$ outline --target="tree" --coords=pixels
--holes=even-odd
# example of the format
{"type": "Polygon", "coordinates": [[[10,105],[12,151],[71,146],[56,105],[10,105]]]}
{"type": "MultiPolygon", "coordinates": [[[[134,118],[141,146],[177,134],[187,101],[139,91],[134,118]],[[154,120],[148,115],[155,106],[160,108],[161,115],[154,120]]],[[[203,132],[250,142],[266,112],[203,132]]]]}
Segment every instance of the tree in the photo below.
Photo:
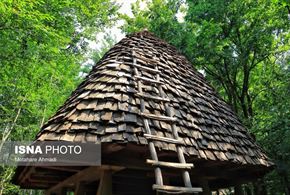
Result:
{"type": "MultiPolygon", "coordinates": [[[[239,115],[251,132],[255,133],[257,140],[274,160],[277,164],[282,163],[284,167],[289,164],[288,145],[290,138],[288,133],[289,119],[289,83],[289,46],[290,28],[286,1],[267,0],[263,1],[218,0],[172,1],[153,0],[147,3],[147,9],[140,9],[139,2],[132,6],[134,17],[123,16],[126,22],[122,29],[126,32],[138,31],[146,28],[175,46],[199,69],[205,70],[207,78],[217,90],[222,97],[226,100],[239,115]],[[178,22],[177,13],[183,11],[186,15],[183,22],[178,22]],[[286,139],[281,141],[282,137],[286,139]]],[[[269,177],[269,189],[276,193],[288,190],[285,186],[289,186],[289,170],[284,170],[283,175],[269,177]],[[274,183],[283,178],[282,186],[278,190],[274,183]]],[[[275,174],[279,173],[278,168],[275,174]]]]}
{"type": "MultiPolygon", "coordinates": [[[[101,31],[104,27],[112,25],[116,17],[117,5],[109,0],[65,0],[61,1],[55,0],[46,1],[40,0],[35,1],[27,0],[1,0],[0,5],[0,97],[0,128],[1,144],[7,140],[31,140],[36,134],[40,127],[65,99],[80,81],[79,72],[82,70],[80,65],[84,60],[84,54],[87,50],[88,40],[93,40],[95,33],[101,31]]],[[[10,175],[10,169],[2,169],[1,176],[7,176],[1,178],[0,194],[11,193],[2,189],[8,189],[6,182],[10,175]]]]}

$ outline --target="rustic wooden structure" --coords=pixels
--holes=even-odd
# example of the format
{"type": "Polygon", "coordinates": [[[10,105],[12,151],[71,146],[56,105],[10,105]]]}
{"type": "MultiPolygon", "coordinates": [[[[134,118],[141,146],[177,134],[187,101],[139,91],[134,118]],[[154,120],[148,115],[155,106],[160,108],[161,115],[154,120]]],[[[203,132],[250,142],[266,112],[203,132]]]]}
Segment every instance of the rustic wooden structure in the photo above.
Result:
{"type": "Polygon", "coordinates": [[[46,194],[63,194],[67,191],[73,191],[77,194],[155,194],[154,190],[173,193],[197,193],[210,194],[210,190],[233,186],[241,193],[240,185],[263,176],[273,165],[238,119],[236,115],[226,103],[221,99],[198,71],[173,47],[146,31],[142,31],[128,36],[115,45],[93,68],[89,74],[52,118],[44,125],[37,136],[37,140],[62,140],[74,142],[87,142],[102,143],[102,166],[96,167],[18,167],[13,181],[23,188],[31,188],[46,189],[46,194]]]}

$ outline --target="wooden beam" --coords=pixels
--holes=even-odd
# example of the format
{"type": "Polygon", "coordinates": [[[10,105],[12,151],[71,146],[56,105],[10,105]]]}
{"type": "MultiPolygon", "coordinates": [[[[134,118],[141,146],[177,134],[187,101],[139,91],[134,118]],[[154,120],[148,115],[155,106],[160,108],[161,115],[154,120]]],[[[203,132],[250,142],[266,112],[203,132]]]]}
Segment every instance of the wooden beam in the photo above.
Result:
{"type": "Polygon", "coordinates": [[[103,170],[102,173],[101,178],[98,189],[97,194],[98,195],[112,195],[112,171],[110,170],[103,170]]]}
{"type": "Polygon", "coordinates": [[[66,179],[52,187],[46,191],[46,194],[51,194],[52,192],[59,191],[57,190],[66,186],[70,186],[75,184],[75,182],[77,182],[81,179],[87,179],[87,177],[93,175],[98,179],[99,175],[98,176],[99,167],[90,167],[81,171],[66,179]]]}
{"type": "Polygon", "coordinates": [[[31,174],[35,172],[35,167],[27,167],[29,168],[25,169],[25,171],[24,175],[20,181],[20,184],[25,182],[30,176],[31,174]]]}
{"type": "Polygon", "coordinates": [[[157,101],[170,102],[170,99],[166,98],[158,97],[159,96],[154,96],[142,93],[136,93],[136,96],[146,99],[157,101]]]}
{"type": "Polygon", "coordinates": [[[153,187],[153,189],[161,192],[169,193],[173,194],[172,193],[178,194],[191,193],[195,193],[202,192],[202,188],[185,187],[172,186],[162,185],[158,185],[154,184],[153,187]]]}
{"type": "Polygon", "coordinates": [[[85,167],[79,167],[81,168],[76,167],[62,166],[47,166],[45,167],[36,167],[39,168],[43,169],[54,170],[68,172],[77,172],[84,168],[85,167]]]}
{"type": "Polygon", "coordinates": [[[165,142],[173,144],[183,144],[183,141],[182,140],[178,140],[173,138],[163,137],[158,136],[149,134],[144,134],[144,137],[148,138],[147,139],[159,141],[165,142]]]}
{"type": "Polygon", "coordinates": [[[62,180],[54,179],[56,180],[51,179],[47,179],[46,181],[46,178],[42,178],[42,180],[31,178],[28,179],[29,183],[42,183],[51,185],[55,185],[56,184],[60,181],[62,180]]]}
{"type": "Polygon", "coordinates": [[[150,119],[158,120],[163,121],[168,121],[173,122],[177,120],[177,118],[173,117],[162,116],[160,115],[150,114],[144,113],[140,113],[140,115],[150,119]]]}
{"type": "Polygon", "coordinates": [[[149,159],[146,160],[147,163],[152,165],[155,166],[165,167],[169,168],[184,169],[190,169],[194,167],[194,165],[193,164],[185,163],[180,163],[168,162],[160,161],[156,161],[149,159]]]}
{"type": "Polygon", "coordinates": [[[101,165],[103,166],[95,167],[89,167],[75,174],[61,182],[47,190],[46,193],[49,194],[52,192],[56,191],[61,188],[65,186],[75,186],[76,183],[80,181],[92,181],[100,179],[101,174],[100,176],[102,170],[107,170],[118,171],[124,169],[124,167],[115,166],[105,165],[101,165]]]}
{"type": "Polygon", "coordinates": [[[144,83],[155,84],[161,84],[159,85],[165,84],[161,81],[157,81],[159,80],[152,79],[145,77],[135,75],[135,78],[138,79],[142,80],[144,83]]]}
{"type": "Polygon", "coordinates": [[[20,174],[17,179],[20,181],[18,182],[21,186],[21,183],[23,179],[23,178],[28,170],[28,169],[32,167],[24,166],[26,167],[18,167],[18,169],[19,169],[23,168],[20,174]]]}
{"type": "Polygon", "coordinates": [[[74,192],[74,195],[84,195],[85,193],[85,183],[81,181],[79,182],[78,182],[74,192]]]}
{"type": "Polygon", "coordinates": [[[151,68],[147,67],[148,66],[143,66],[136,64],[130,64],[133,66],[138,68],[143,69],[149,72],[156,73],[161,73],[161,71],[151,68]]]}

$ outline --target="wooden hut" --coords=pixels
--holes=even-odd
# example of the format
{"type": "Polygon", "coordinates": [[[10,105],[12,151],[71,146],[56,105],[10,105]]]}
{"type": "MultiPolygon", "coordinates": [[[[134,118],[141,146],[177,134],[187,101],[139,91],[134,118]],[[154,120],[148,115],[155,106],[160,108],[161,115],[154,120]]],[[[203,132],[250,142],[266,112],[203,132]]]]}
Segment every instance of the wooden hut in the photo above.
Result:
{"type": "Polygon", "coordinates": [[[226,102],[222,100],[201,74],[176,49],[147,31],[128,35],[107,52],[78,87],[56,113],[42,128],[35,138],[39,140],[63,140],[73,142],[89,142],[101,144],[102,148],[102,165],[94,167],[69,167],[65,166],[31,167],[18,167],[14,176],[14,182],[23,188],[46,189],[47,194],[64,194],[68,191],[73,191],[77,194],[119,195],[136,194],[148,195],[160,192],[177,194],[182,193],[199,193],[208,194],[212,191],[226,187],[235,186],[236,194],[241,193],[241,184],[253,181],[261,177],[274,165],[268,158],[239,120],[237,116],[226,102]]]}

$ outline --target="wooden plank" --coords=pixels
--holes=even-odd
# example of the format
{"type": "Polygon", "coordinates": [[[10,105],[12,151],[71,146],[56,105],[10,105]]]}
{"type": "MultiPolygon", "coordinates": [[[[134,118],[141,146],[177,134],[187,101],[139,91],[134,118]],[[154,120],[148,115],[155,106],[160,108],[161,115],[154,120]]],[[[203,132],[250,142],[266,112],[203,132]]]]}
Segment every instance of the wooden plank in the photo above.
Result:
{"type": "Polygon", "coordinates": [[[195,193],[202,192],[202,188],[185,187],[172,186],[162,185],[158,185],[154,184],[153,187],[153,189],[158,191],[166,193],[166,192],[171,193],[178,194],[191,193],[195,193]]]}
{"type": "Polygon", "coordinates": [[[159,166],[171,168],[182,169],[190,169],[194,167],[194,165],[189,163],[176,163],[172,162],[156,161],[148,159],[145,161],[149,164],[152,164],[154,166],[159,166]]]}
{"type": "Polygon", "coordinates": [[[112,174],[111,170],[103,170],[101,175],[101,179],[99,185],[98,190],[96,195],[112,195],[112,174]]]}
{"type": "Polygon", "coordinates": [[[151,99],[157,101],[159,101],[170,102],[171,100],[167,98],[164,98],[156,96],[149,95],[141,93],[136,93],[137,96],[147,99],[151,99]]]}
{"type": "Polygon", "coordinates": [[[177,120],[175,117],[160,116],[152,114],[142,113],[140,113],[140,115],[145,117],[147,118],[163,121],[169,121],[173,122],[177,120]]]}
{"type": "Polygon", "coordinates": [[[182,140],[178,140],[173,138],[162,137],[154,135],[148,134],[144,134],[144,137],[148,138],[147,139],[160,141],[174,144],[183,144],[183,141],[182,140]]]}
{"type": "Polygon", "coordinates": [[[152,79],[140,76],[135,76],[136,79],[139,79],[147,83],[156,84],[160,84],[158,85],[165,84],[163,82],[155,80],[156,79],[152,79]]]}
{"type": "Polygon", "coordinates": [[[154,69],[144,66],[139,65],[137,64],[133,64],[134,67],[139,68],[145,70],[149,72],[156,73],[161,73],[161,71],[154,69]]]}

